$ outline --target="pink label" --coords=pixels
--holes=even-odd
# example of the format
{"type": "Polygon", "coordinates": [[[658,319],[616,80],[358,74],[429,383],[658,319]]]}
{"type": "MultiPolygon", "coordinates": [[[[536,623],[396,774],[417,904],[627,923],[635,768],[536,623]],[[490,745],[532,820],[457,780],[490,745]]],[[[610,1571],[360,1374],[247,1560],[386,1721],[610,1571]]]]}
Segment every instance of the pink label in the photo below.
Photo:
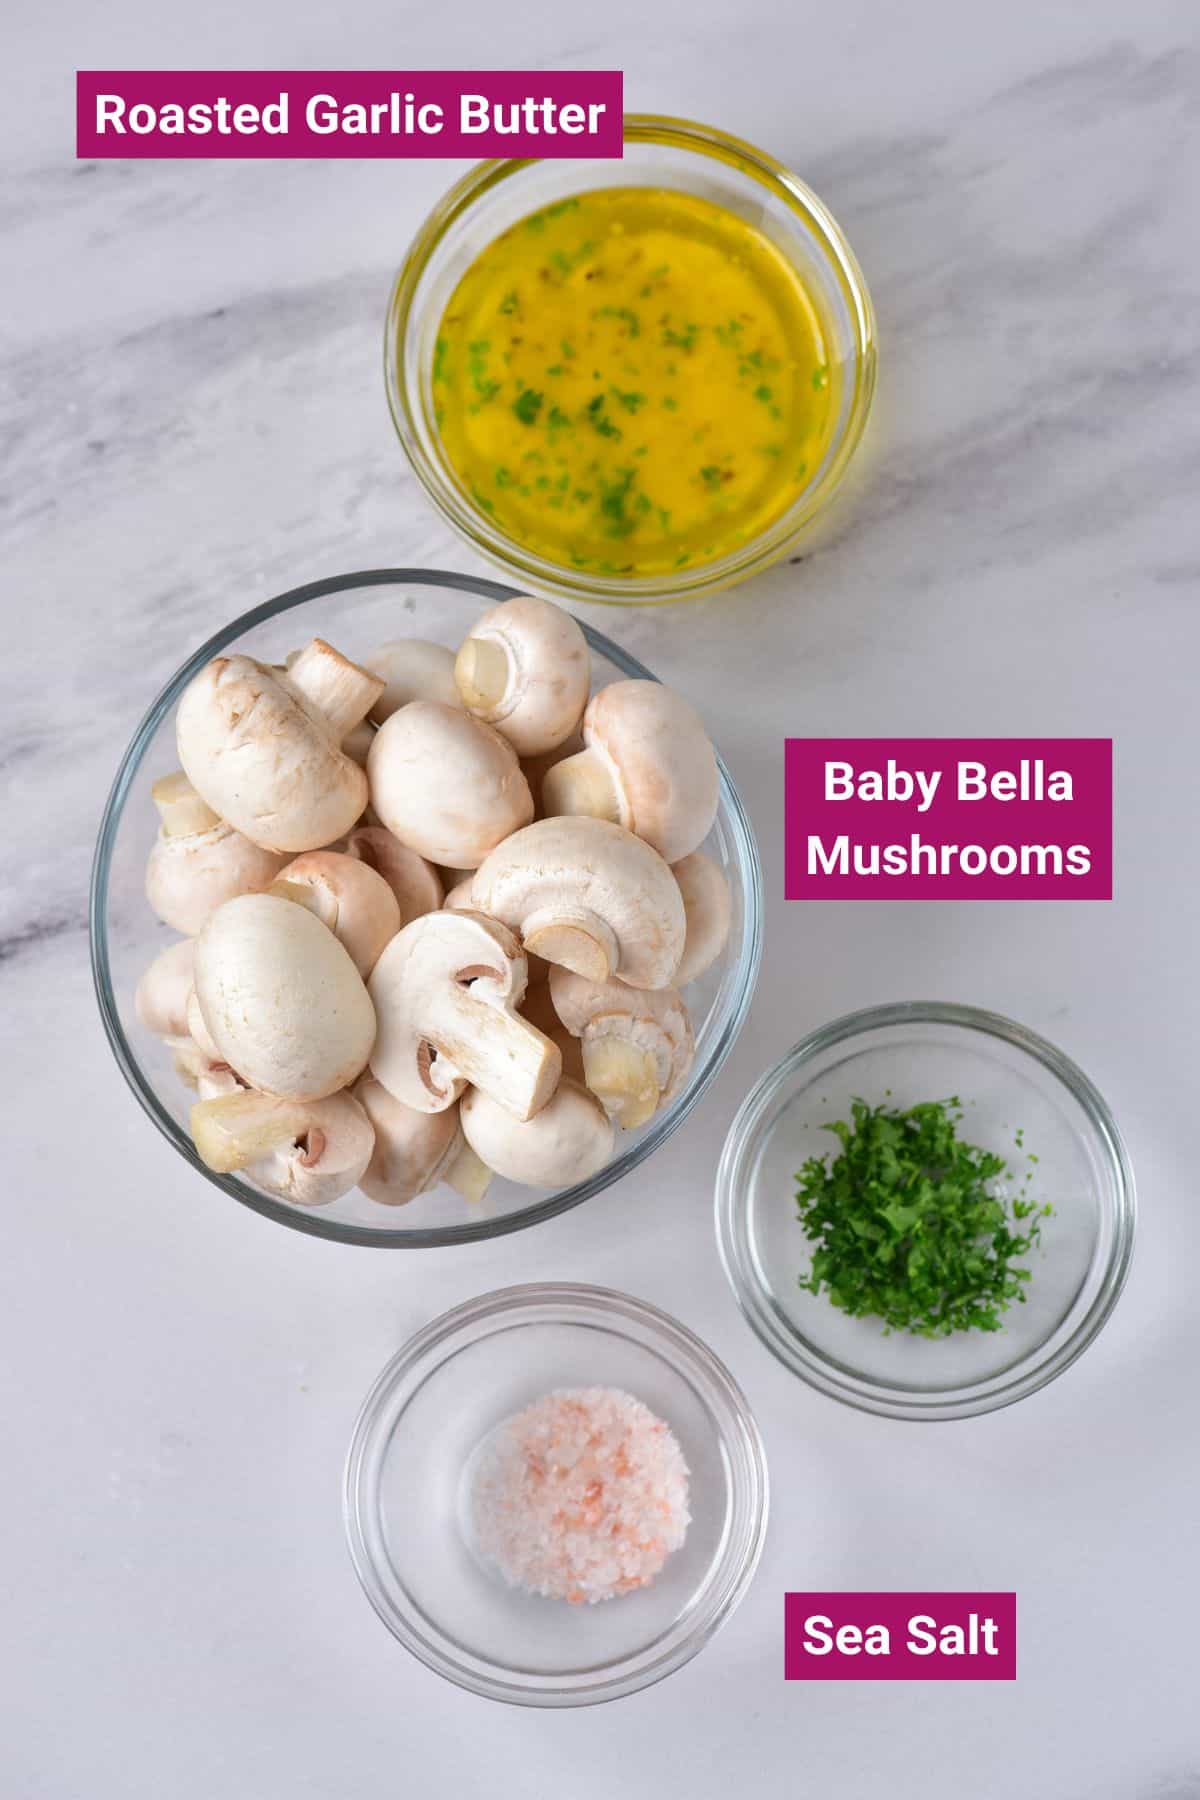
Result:
{"type": "Polygon", "coordinates": [[[622,157],[623,79],[621,72],[275,71],[78,71],[77,76],[77,158],[371,158],[622,157]]]}
{"type": "Polygon", "coordinates": [[[785,1679],[803,1681],[842,1680],[879,1681],[1016,1680],[1016,1593],[789,1593],[785,1595],[785,1679]]]}
{"type": "Polygon", "coordinates": [[[904,900],[1112,899],[1112,739],[788,738],[785,751],[786,895],[787,899],[904,900]]]}

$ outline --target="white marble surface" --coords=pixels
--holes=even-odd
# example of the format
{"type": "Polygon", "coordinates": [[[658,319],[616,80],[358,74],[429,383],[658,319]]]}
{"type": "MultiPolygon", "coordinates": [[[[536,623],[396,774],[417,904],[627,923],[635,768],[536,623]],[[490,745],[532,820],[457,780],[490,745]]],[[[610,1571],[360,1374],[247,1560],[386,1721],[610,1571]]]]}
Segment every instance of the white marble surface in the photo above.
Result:
{"type": "Polygon", "coordinates": [[[1,1786],[15,1800],[344,1800],[396,1795],[721,1796],[729,1792],[977,1800],[1183,1800],[1200,1792],[1200,1730],[1194,1696],[1197,1322],[1195,677],[1200,546],[1200,267],[1196,238],[1200,22],[1190,0],[840,2],[836,7],[670,0],[421,8],[364,0],[347,11],[225,0],[185,11],[74,0],[6,21],[1,538],[5,569],[2,756],[10,848],[0,877],[7,1225],[0,1274],[7,1477],[2,1492],[1,1786]],[[403,561],[474,567],[425,507],[392,439],[378,373],[381,307],[408,233],[455,170],[440,164],[74,165],[70,71],[79,67],[396,65],[625,66],[628,102],[712,119],[772,147],[824,194],[860,252],[882,319],[884,380],[866,492],[837,542],[729,597],[682,611],[597,617],[705,708],[753,807],[767,864],[769,974],[743,1039],[698,1116],[642,1177],[552,1225],[487,1247],[410,1257],[334,1247],[274,1228],[201,1185],[145,1123],[103,1045],[87,976],[84,890],[94,828],[113,767],[144,704],[187,649],[247,603],[317,574],[403,561]],[[355,1408],[381,1363],[411,1328],[474,1291],[544,1275],[623,1285],[683,1315],[727,1358],[757,1406],[776,1478],[771,1540],[752,1596],[707,1653],[662,1687],[610,1708],[551,1717],[490,1706],[444,1685],[393,1645],[360,1596],[341,1541],[339,1470],[355,1408]],[[749,1336],[724,1288],[709,1227],[713,1162],[740,1093],[803,1029],[857,1004],[916,993],[977,1001],[1047,1030],[1095,1076],[1128,1132],[1144,1210],[1135,1273],[1111,1326],[1074,1371],[1017,1409],[973,1422],[920,1429],[859,1416],[803,1389],[749,1336]],[[1110,905],[786,906],[781,897],[781,741],[786,732],[1111,733],[1117,740],[1117,899],[1110,905]],[[1016,1686],[784,1686],[779,1597],[787,1586],[1018,1589],[1022,1672],[1016,1686]]]}

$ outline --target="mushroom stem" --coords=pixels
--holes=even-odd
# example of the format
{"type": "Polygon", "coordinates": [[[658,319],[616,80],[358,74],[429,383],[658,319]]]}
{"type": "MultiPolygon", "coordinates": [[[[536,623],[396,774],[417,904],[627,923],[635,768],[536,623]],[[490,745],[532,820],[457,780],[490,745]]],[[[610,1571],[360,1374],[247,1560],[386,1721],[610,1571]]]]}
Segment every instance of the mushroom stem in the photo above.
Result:
{"type": "Polygon", "coordinates": [[[232,1173],[287,1145],[293,1144],[306,1130],[308,1115],[305,1107],[248,1089],[199,1102],[191,1108],[190,1125],[195,1148],[207,1167],[218,1173],[232,1173]]]}
{"type": "Polygon", "coordinates": [[[648,1122],[658,1108],[660,1095],[655,1058],[652,1053],[627,1040],[611,1036],[599,1036],[583,1041],[583,1057],[586,1085],[602,1104],[607,1114],[627,1131],[648,1122]]]}
{"type": "Polygon", "coordinates": [[[301,906],[313,914],[332,931],[336,931],[340,905],[335,895],[326,887],[282,878],[272,883],[266,891],[271,895],[301,906]]]}
{"type": "Polygon", "coordinates": [[[500,645],[488,639],[468,637],[459,651],[455,664],[455,679],[460,696],[468,710],[484,713],[490,712],[504,696],[509,681],[509,664],[507,655],[500,645]]]}
{"type": "Polygon", "coordinates": [[[549,907],[533,911],[525,921],[522,937],[526,953],[564,967],[590,981],[604,982],[616,966],[619,953],[615,936],[610,926],[597,913],[585,908],[549,907]]]}
{"type": "Polygon", "coordinates": [[[163,835],[170,838],[191,836],[208,831],[221,822],[217,813],[202,799],[181,769],[160,779],[152,785],[151,797],[161,816],[163,835]]]}
{"type": "Polygon", "coordinates": [[[492,1179],[492,1171],[465,1141],[444,1171],[443,1180],[470,1204],[478,1204],[483,1200],[492,1179]]]}
{"type": "Polygon", "coordinates": [[[434,1094],[443,1094],[455,1079],[484,1088],[519,1118],[526,1118],[539,1109],[553,1093],[562,1068],[559,1050],[515,1014],[472,998],[468,987],[452,984],[441,994],[437,1020],[430,1023],[429,1032],[439,1066],[436,1077],[426,1074],[426,1084],[434,1094]]]}
{"type": "Polygon", "coordinates": [[[546,816],[579,815],[603,819],[615,824],[624,824],[617,785],[607,765],[601,756],[589,749],[566,758],[547,770],[542,783],[542,806],[546,816]]]}
{"type": "Polygon", "coordinates": [[[340,654],[324,640],[316,637],[289,662],[286,679],[324,715],[334,739],[340,744],[365,717],[384,689],[382,680],[340,654]]]}

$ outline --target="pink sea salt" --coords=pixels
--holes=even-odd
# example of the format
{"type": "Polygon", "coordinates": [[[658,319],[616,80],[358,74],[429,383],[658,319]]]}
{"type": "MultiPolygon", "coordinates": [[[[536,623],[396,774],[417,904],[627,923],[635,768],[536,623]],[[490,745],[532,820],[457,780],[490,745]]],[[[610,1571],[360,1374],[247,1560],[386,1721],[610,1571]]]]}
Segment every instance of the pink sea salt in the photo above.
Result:
{"type": "Polygon", "coordinates": [[[680,1446],[668,1426],[637,1399],[615,1388],[591,1387],[551,1392],[501,1423],[484,1443],[476,1466],[471,1497],[473,1527],[479,1548],[513,1587],[573,1603],[596,1603],[649,1585],[660,1572],[668,1556],[682,1546],[690,1520],[688,1472],[680,1446]]]}

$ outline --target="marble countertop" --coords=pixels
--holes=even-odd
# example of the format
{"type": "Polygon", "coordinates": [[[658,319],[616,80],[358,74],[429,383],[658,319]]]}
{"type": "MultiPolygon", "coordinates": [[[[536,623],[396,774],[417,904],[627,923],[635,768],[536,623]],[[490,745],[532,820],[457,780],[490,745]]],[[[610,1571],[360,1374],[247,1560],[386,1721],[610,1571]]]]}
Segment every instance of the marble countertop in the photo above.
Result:
{"type": "Polygon", "coordinates": [[[5,1792],[25,1800],[335,1800],[431,1794],[600,1797],[780,1792],[932,1800],[1181,1800],[1200,1791],[1200,1731],[1193,1691],[1200,1317],[1186,1271],[1200,1252],[1194,1145],[1200,857],[1194,815],[1200,444],[1200,19],[1184,0],[963,7],[948,0],[843,0],[836,8],[535,0],[502,19],[480,0],[427,10],[363,0],[346,16],[260,0],[163,15],[142,0],[70,3],[7,21],[0,513],[9,651],[0,667],[9,852],[0,880],[7,1228],[0,1272],[6,1459],[0,1729],[5,1792]],[[625,67],[628,104],[707,117],[770,147],[821,192],[857,247],[881,315],[882,391],[861,494],[833,541],[730,596],[678,610],[594,613],[598,622],[701,705],[750,803],[766,861],[768,979],[720,1081],[652,1168],[564,1219],[494,1244],[412,1257],[333,1246],[281,1230],[205,1187],[146,1125],[102,1041],[86,961],[86,879],[98,815],[118,757],[154,690],[210,629],[256,600],[318,575],[388,563],[479,568],[426,506],[394,442],[378,374],[382,306],[405,239],[457,170],[441,163],[76,164],[72,159],[72,68],[407,66],[625,67]],[[341,1462],[359,1400],[409,1330],[473,1292],[546,1276],[624,1286],[684,1317],[727,1360],[759,1412],[776,1498],[769,1544],[752,1594],[710,1649],[665,1685],[615,1706],[552,1716],[488,1706],[430,1675],[389,1640],[356,1588],[338,1517],[341,1462]],[[1136,1269],[1111,1325],[1070,1374],[1011,1411],[924,1429],[858,1415],[801,1387],[751,1337],[728,1295],[710,1236],[712,1168],[739,1096],[802,1031],[853,1006],[919,994],[993,1006],[1051,1034],[1098,1082],[1127,1132],[1143,1203],[1136,1269]],[[1117,745],[1117,897],[1110,905],[787,905],[782,898],[782,738],[788,734],[1111,734],[1117,745]],[[780,1594],[787,1587],[1017,1589],[1021,1635],[1017,1684],[784,1686],[780,1594]]]}

